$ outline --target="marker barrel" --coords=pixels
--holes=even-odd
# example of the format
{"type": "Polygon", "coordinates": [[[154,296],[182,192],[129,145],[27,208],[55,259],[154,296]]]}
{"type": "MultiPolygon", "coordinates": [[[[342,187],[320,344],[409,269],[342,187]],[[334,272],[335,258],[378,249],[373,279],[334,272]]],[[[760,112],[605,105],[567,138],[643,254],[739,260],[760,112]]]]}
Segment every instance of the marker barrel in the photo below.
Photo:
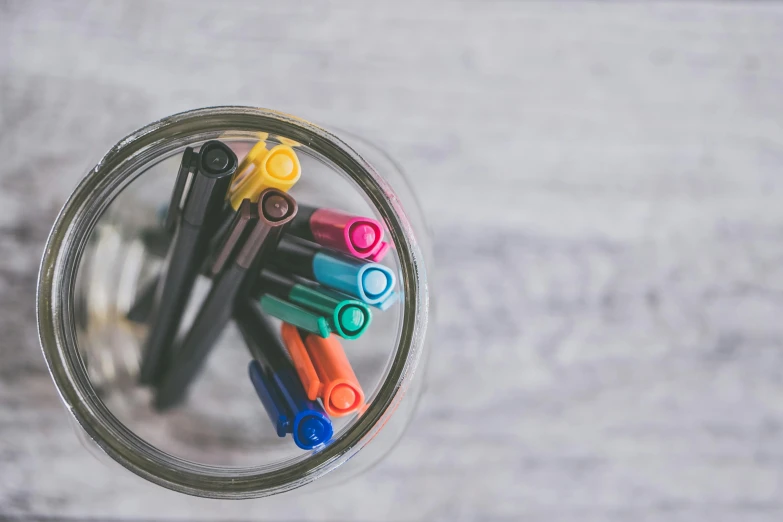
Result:
{"type": "Polygon", "coordinates": [[[219,338],[231,317],[232,307],[237,291],[245,276],[245,271],[233,264],[229,269],[222,272],[210,291],[184,340],[164,366],[163,373],[154,398],[154,404],[157,409],[162,411],[177,405],[184,400],[189,386],[202,367],[211,348],[219,338]]]}
{"type": "Polygon", "coordinates": [[[139,379],[143,384],[154,384],[160,379],[170,347],[174,342],[192,287],[196,279],[212,232],[218,221],[237,162],[236,157],[231,149],[219,141],[211,141],[204,144],[196,155],[190,147],[184,152],[167,219],[175,231],[164,274],[159,283],[150,316],[152,320],[144,346],[139,379]],[[187,177],[194,168],[189,190],[185,192],[187,177]],[[180,211],[180,204],[184,194],[185,200],[184,205],[180,211]]]}
{"type": "Polygon", "coordinates": [[[292,273],[311,280],[315,280],[315,275],[313,271],[313,262],[316,254],[320,251],[320,247],[316,244],[312,242],[306,241],[286,233],[282,237],[277,247],[274,261],[276,265],[281,273],[292,273]]]}
{"type": "Polygon", "coordinates": [[[295,326],[284,322],[281,329],[282,338],[295,367],[308,398],[313,401],[320,398],[328,415],[337,417],[347,415],[356,411],[364,404],[364,393],[337,337],[332,335],[325,339],[312,335],[306,335],[304,340],[295,326]]]}
{"type": "MultiPolygon", "coordinates": [[[[263,269],[259,275],[257,285],[261,292],[270,294],[322,317],[327,321],[328,329],[347,339],[355,339],[360,337],[370,325],[372,318],[371,312],[367,305],[357,300],[324,287],[300,283],[289,277],[269,269],[263,269]]],[[[320,323],[309,323],[318,330],[314,330],[311,326],[305,326],[294,320],[289,321],[311,332],[321,334],[320,323]]],[[[286,318],[274,315],[282,320],[286,318]]]]}
{"type": "Polygon", "coordinates": [[[320,283],[325,286],[357,298],[367,304],[378,305],[391,296],[394,290],[395,280],[393,272],[382,264],[364,262],[350,257],[332,253],[313,243],[285,234],[278,245],[275,259],[278,269],[282,272],[292,273],[320,283]]]}
{"type": "Polygon", "coordinates": [[[310,224],[311,217],[319,208],[300,204],[300,208],[296,218],[292,222],[288,229],[287,233],[300,238],[310,241],[315,241],[310,224]]]}
{"type": "Polygon", "coordinates": [[[321,315],[269,294],[265,294],[260,298],[259,303],[264,312],[283,321],[290,322],[298,327],[326,338],[331,332],[327,318],[321,315]]]}
{"type": "Polygon", "coordinates": [[[231,317],[233,305],[240,298],[244,299],[250,290],[248,277],[257,273],[261,265],[268,259],[271,248],[278,240],[283,228],[296,213],[296,202],[288,195],[276,189],[266,189],[255,204],[245,200],[241,206],[234,226],[228,235],[213,267],[216,276],[211,288],[182,344],[174,355],[162,378],[155,397],[155,406],[161,410],[174,406],[183,399],[190,384],[200,369],[207,355],[231,317]]]}
{"type": "Polygon", "coordinates": [[[249,375],[257,394],[272,422],[279,437],[283,437],[290,432],[295,443],[301,449],[310,450],[328,441],[334,433],[331,422],[321,406],[314,400],[308,398],[291,362],[285,354],[285,350],[254,303],[245,301],[236,306],[234,318],[254,359],[249,366],[249,375]]]}

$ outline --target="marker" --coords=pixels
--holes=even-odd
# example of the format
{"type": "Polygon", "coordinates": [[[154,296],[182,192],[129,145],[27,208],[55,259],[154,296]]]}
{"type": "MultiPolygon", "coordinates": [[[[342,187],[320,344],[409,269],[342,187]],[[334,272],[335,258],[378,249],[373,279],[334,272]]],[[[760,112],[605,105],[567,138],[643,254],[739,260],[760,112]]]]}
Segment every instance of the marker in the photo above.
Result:
{"type": "Polygon", "coordinates": [[[256,167],[255,163],[263,158],[268,152],[265,141],[268,139],[268,133],[261,133],[259,140],[248,152],[241,161],[237,169],[237,173],[232,182],[232,189],[236,188],[240,183],[244,181],[247,176],[254,171],[256,167]]]}
{"type": "Polygon", "coordinates": [[[259,303],[264,312],[283,321],[290,321],[298,327],[326,338],[330,332],[328,321],[325,317],[284,300],[274,296],[266,294],[260,298],[259,303]]]}
{"type": "Polygon", "coordinates": [[[262,296],[261,305],[264,311],[284,321],[325,337],[334,332],[346,339],[355,339],[361,336],[368,327],[372,317],[369,307],[362,302],[323,287],[299,283],[292,278],[267,268],[261,271],[256,282],[256,288],[269,295],[262,296]]]}
{"type": "Polygon", "coordinates": [[[237,166],[237,159],[231,149],[219,141],[210,141],[203,144],[197,154],[191,147],[185,148],[164,228],[174,235],[168,254],[165,272],[160,278],[150,316],[152,318],[143,352],[140,374],[140,383],[145,384],[155,383],[163,371],[164,360],[176,336],[182,316],[205,253],[211,235],[218,224],[230,182],[237,166]]]}
{"type": "Polygon", "coordinates": [[[319,282],[323,285],[357,298],[370,305],[379,305],[388,299],[393,293],[395,282],[393,271],[383,265],[375,263],[367,263],[331,252],[313,243],[285,234],[278,245],[275,257],[275,263],[280,270],[319,282]]]}
{"type": "Polygon", "coordinates": [[[389,243],[382,241],[384,232],[380,223],[374,219],[351,215],[335,209],[310,207],[301,205],[297,216],[288,229],[291,234],[358,258],[368,258],[375,262],[380,261],[388,251],[390,247],[389,243]]]}
{"type": "Polygon", "coordinates": [[[244,199],[249,199],[254,203],[257,199],[259,194],[266,188],[275,188],[286,193],[299,179],[301,174],[301,166],[298,158],[292,147],[285,145],[278,145],[267,151],[265,141],[259,141],[250,151],[237,169],[237,175],[231,187],[230,196],[231,205],[236,211],[244,199]]]}
{"type": "Polygon", "coordinates": [[[330,420],[316,400],[308,398],[291,362],[285,354],[284,348],[255,304],[248,299],[237,304],[234,314],[234,318],[254,359],[249,366],[249,375],[257,394],[265,408],[274,426],[279,437],[285,437],[286,433],[291,433],[295,444],[301,449],[310,450],[329,441],[333,434],[333,428],[330,420]]]}
{"type": "Polygon", "coordinates": [[[337,417],[347,415],[360,409],[364,403],[364,393],[340,343],[337,337],[333,335],[325,339],[314,335],[307,335],[304,340],[295,326],[284,322],[281,329],[281,335],[309,400],[315,400],[320,398],[328,415],[337,417]]]}
{"type": "Polygon", "coordinates": [[[246,199],[240,207],[234,223],[214,261],[211,271],[215,277],[211,288],[182,344],[174,355],[158,388],[155,399],[155,406],[161,410],[171,407],[183,399],[189,385],[201,367],[211,347],[218,338],[231,317],[234,303],[239,299],[246,298],[250,290],[247,276],[257,274],[277,242],[284,227],[296,213],[296,203],[290,196],[276,189],[266,189],[255,204],[246,199]]]}

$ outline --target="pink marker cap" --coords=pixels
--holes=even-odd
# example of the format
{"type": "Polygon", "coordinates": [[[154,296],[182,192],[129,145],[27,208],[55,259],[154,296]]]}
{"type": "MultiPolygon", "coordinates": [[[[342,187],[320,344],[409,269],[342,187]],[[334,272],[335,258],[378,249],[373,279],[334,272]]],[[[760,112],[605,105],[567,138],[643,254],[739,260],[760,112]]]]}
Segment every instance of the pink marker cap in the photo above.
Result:
{"type": "Polygon", "coordinates": [[[387,243],[382,242],[383,230],[379,222],[370,218],[349,215],[338,210],[321,208],[315,211],[310,218],[310,229],[315,241],[322,245],[351,255],[358,258],[366,258],[376,254],[381,247],[387,243]]]}
{"type": "Polygon", "coordinates": [[[356,249],[360,251],[367,251],[372,249],[373,245],[377,244],[377,228],[370,225],[364,222],[355,222],[349,227],[348,231],[351,245],[356,249]]]}
{"type": "Polygon", "coordinates": [[[385,256],[388,252],[391,246],[391,243],[381,241],[376,251],[372,254],[370,256],[371,261],[376,262],[380,262],[385,256]]]}

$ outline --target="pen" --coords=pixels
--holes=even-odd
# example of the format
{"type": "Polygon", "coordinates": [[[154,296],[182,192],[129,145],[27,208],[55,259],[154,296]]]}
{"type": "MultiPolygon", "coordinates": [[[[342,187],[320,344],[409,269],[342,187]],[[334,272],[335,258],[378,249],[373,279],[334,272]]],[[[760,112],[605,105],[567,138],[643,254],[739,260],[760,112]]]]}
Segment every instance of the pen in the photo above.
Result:
{"type": "Polygon", "coordinates": [[[359,299],[368,304],[381,307],[387,299],[393,298],[395,280],[393,272],[382,264],[369,263],[328,251],[317,244],[289,235],[285,234],[278,245],[275,257],[275,262],[279,270],[298,275],[359,299]]]}
{"type": "Polygon", "coordinates": [[[250,299],[237,303],[234,318],[254,359],[249,366],[249,373],[254,388],[273,424],[279,437],[285,437],[286,433],[291,433],[295,443],[300,449],[310,450],[328,441],[333,433],[333,428],[330,420],[316,399],[308,398],[293,366],[279,340],[255,304],[250,299]]]}
{"type": "Polygon", "coordinates": [[[201,367],[211,347],[218,338],[231,317],[234,304],[240,298],[245,298],[250,291],[248,277],[257,274],[277,242],[284,227],[296,213],[296,202],[288,195],[276,189],[267,189],[260,196],[257,202],[243,201],[221,248],[218,252],[211,269],[214,278],[212,286],[183,342],[174,353],[157,390],[154,405],[161,410],[171,407],[183,399],[191,382],[201,367]]]}
{"type": "Polygon", "coordinates": [[[333,416],[343,416],[355,412],[364,404],[364,393],[339,341],[335,335],[324,338],[313,335],[303,335],[292,324],[282,323],[281,336],[309,399],[314,400],[320,398],[328,415],[333,416]]]}
{"type": "Polygon", "coordinates": [[[164,357],[175,339],[183,313],[214,228],[218,224],[229,186],[237,165],[236,157],[229,147],[218,141],[208,141],[202,145],[198,153],[189,147],[185,149],[166,218],[165,229],[174,234],[165,265],[165,274],[160,278],[150,316],[151,321],[143,352],[140,373],[140,382],[144,384],[156,383],[162,371],[164,357]]]}
{"type": "Polygon", "coordinates": [[[292,278],[268,268],[264,268],[260,273],[256,282],[257,293],[271,294],[261,298],[261,305],[264,311],[284,321],[325,337],[334,332],[346,339],[355,339],[361,336],[370,324],[372,315],[368,306],[362,302],[323,287],[298,282],[292,278]]]}
{"type": "Polygon", "coordinates": [[[383,241],[383,229],[380,223],[374,219],[348,214],[336,209],[320,208],[301,205],[298,214],[291,224],[288,233],[359,258],[368,258],[376,262],[380,261],[388,251],[390,247],[389,243],[383,241]]]}

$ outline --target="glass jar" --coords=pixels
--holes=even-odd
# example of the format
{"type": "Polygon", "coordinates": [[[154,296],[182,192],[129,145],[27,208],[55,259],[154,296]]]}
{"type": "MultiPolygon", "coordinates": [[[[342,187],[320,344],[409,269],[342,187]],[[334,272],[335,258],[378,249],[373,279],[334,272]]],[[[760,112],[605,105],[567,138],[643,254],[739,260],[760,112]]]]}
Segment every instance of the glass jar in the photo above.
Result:
{"type": "Polygon", "coordinates": [[[386,154],[364,140],[343,133],[344,140],[309,122],[275,111],[244,107],[218,107],[194,110],[168,117],[136,131],[116,144],[74,190],[53,225],[41,263],[37,295],[37,317],[40,341],[54,383],[84,435],[104,453],[134,473],[164,487],[198,496],[235,499],[260,497],[300,487],[331,472],[327,483],[352,475],[379,460],[401,436],[421,392],[430,302],[431,245],[419,206],[399,167],[386,154]],[[220,139],[241,159],[257,141],[293,146],[301,160],[301,179],[289,193],[299,202],[373,216],[385,226],[392,248],[384,263],[398,275],[399,304],[374,316],[373,324],[362,339],[346,342],[345,349],[366,394],[366,407],[356,415],[334,421],[334,436],[328,444],[311,451],[296,450],[290,440],[277,439],[241,367],[249,359],[233,324],[222,334],[185,407],[167,413],[156,412],[150,405],[151,390],[138,385],[139,364],[146,326],[129,319],[141,289],[162,272],[166,249],[156,234],[165,213],[183,149],[220,139]]]}

